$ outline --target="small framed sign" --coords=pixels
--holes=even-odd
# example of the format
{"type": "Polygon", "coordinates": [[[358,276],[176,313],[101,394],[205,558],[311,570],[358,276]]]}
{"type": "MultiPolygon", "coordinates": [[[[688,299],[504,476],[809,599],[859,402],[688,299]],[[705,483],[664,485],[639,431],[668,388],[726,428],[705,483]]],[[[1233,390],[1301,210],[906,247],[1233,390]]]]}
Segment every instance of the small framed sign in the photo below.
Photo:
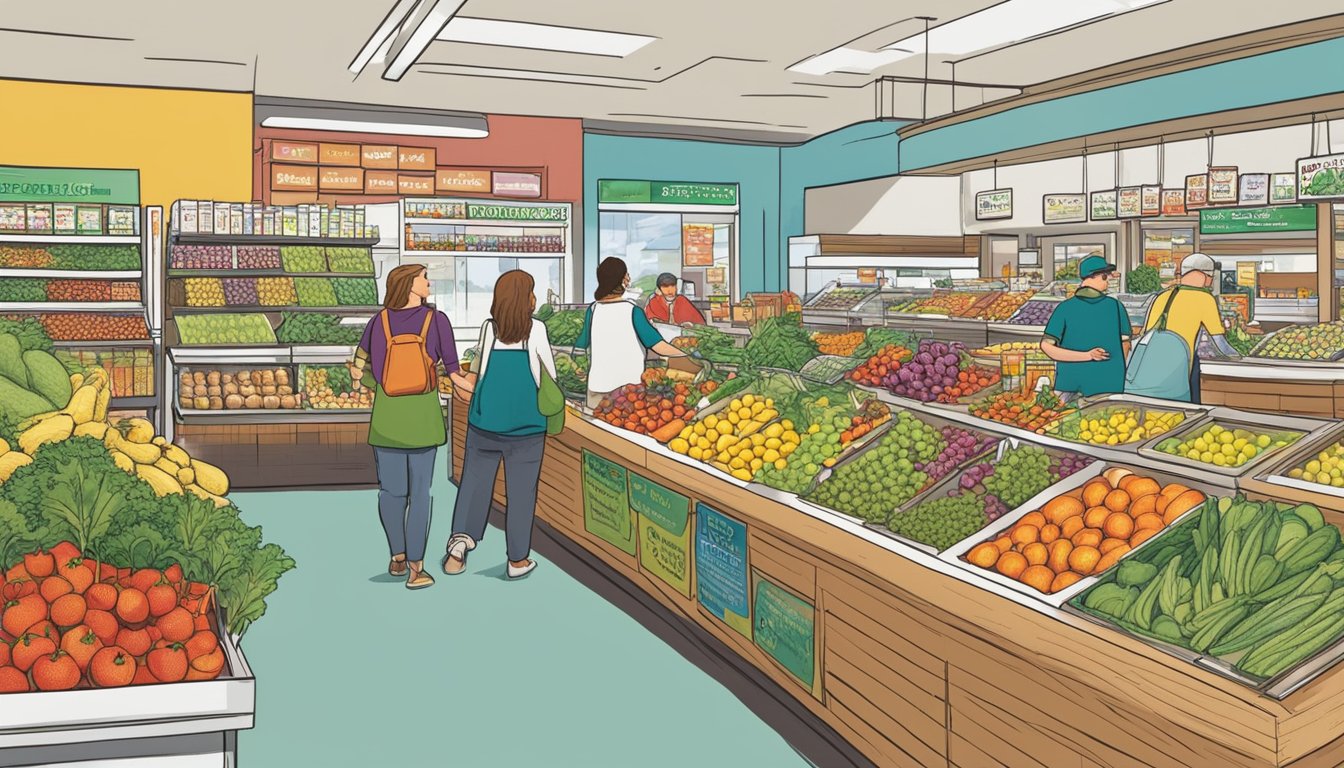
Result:
{"type": "Polygon", "coordinates": [[[1012,194],[1012,189],[999,189],[979,192],[975,196],[976,208],[976,220],[992,220],[1012,218],[1013,213],[1012,194]]]}
{"type": "Polygon", "coordinates": [[[1118,189],[1117,202],[1117,218],[1139,218],[1142,213],[1142,192],[1140,187],[1127,187],[1118,189]]]}
{"type": "Polygon", "coordinates": [[[1259,173],[1241,175],[1239,181],[1239,205],[1266,205],[1269,201],[1269,174],[1259,173]]]}
{"type": "Polygon", "coordinates": [[[1090,193],[1090,217],[1093,221],[1112,220],[1117,219],[1117,190],[1104,190],[1090,193]]]}
{"type": "Polygon", "coordinates": [[[1185,190],[1181,189],[1162,190],[1161,209],[1162,216],[1183,216],[1187,214],[1186,205],[1185,190]]]}
{"type": "Polygon", "coordinates": [[[1185,206],[1187,210],[1192,210],[1207,207],[1209,203],[1208,190],[1209,178],[1208,174],[1195,174],[1186,177],[1185,194],[1185,206]]]}
{"type": "Polygon", "coordinates": [[[1141,215],[1147,217],[1161,215],[1162,209],[1161,201],[1162,191],[1160,185],[1145,185],[1141,187],[1141,196],[1142,200],[1141,209],[1141,215]]]}
{"type": "Polygon", "coordinates": [[[1239,192],[1238,179],[1238,168],[1234,166],[1226,166],[1224,167],[1210,167],[1208,174],[1208,203],[1213,204],[1237,204],[1239,192]]]}
{"type": "Polygon", "coordinates": [[[1088,218],[1087,207],[1087,196],[1083,194],[1061,193],[1059,194],[1047,194],[1043,196],[1043,222],[1047,224],[1070,223],[1086,222],[1088,218]]]}
{"type": "Polygon", "coordinates": [[[1018,251],[1018,267],[1041,267],[1041,257],[1039,249],[1023,249],[1018,251]]]}
{"type": "Polygon", "coordinates": [[[1269,204],[1291,204],[1297,201],[1296,173],[1276,173],[1271,175],[1269,197],[1269,204]]]}

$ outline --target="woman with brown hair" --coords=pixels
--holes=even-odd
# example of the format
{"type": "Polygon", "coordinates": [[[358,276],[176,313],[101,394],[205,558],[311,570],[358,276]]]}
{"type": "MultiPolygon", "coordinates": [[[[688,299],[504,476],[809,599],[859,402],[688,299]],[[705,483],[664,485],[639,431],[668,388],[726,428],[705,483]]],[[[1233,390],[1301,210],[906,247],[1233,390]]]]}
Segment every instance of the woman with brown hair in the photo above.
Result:
{"type": "Polygon", "coordinates": [[[507,504],[506,521],[507,575],[514,579],[529,574],[537,564],[528,558],[547,423],[538,406],[538,395],[544,376],[556,377],[555,364],[545,325],[531,318],[536,306],[533,277],[520,269],[504,273],[495,284],[490,320],[482,326],[476,372],[451,376],[460,397],[470,399],[464,462],[443,569],[449,576],[464,572],[467,555],[485,535],[499,462],[504,462],[507,504]]]}
{"type": "Polygon", "coordinates": [[[394,576],[410,575],[405,586],[415,590],[435,583],[422,567],[432,512],[431,486],[438,447],[447,442],[434,367],[439,364],[451,375],[459,369],[453,330],[448,318],[428,303],[430,284],[424,264],[406,264],[393,269],[387,277],[383,310],[370,320],[359,343],[351,373],[354,384],[358,386],[367,368],[374,379],[375,393],[368,440],[374,451],[379,483],[378,508],[391,556],[388,572],[394,576]]]}

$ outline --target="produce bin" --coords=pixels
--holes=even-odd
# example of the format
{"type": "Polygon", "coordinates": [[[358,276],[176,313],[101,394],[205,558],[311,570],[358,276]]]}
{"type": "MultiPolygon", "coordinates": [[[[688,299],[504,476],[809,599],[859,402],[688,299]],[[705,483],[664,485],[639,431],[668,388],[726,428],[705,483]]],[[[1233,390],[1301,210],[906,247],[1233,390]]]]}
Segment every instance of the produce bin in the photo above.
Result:
{"type": "Polygon", "coordinates": [[[1138,448],[1139,456],[1179,466],[1201,473],[1207,472],[1228,477],[1243,477],[1249,475],[1253,469],[1264,464],[1267,459],[1281,454],[1283,450],[1327,426],[1327,422],[1275,414],[1258,414],[1254,416],[1227,408],[1214,408],[1209,411],[1206,419],[1150,439],[1138,448]],[[1243,429],[1258,433],[1268,429],[1283,433],[1296,433],[1297,437],[1292,440],[1289,445],[1276,449],[1263,451],[1240,467],[1220,466],[1157,450],[1156,445],[1170,439],[1182,440],[1214,425],[1221,426],[1227,429],[1243,429]]]}
{"type": "Polygon", "coordinates": [[[1281,456],[1273,464],[1268,464],[1263,472],[1256,475],[1255,479],[1271,484],[1313,493],[1317,493],[1344,499],[1344,488],[1288,477],[1289,472],[1316,457],[1319,453],[1344,440],[1344,427],[1336,425],[1299,442],[1281,456]]]}
{"type": "Polygon", "coordinates": [[[1140,445],[1147,443],[1147,438],[1114,445],[1100,445],[1061,434],[1067,422],[1093,418],[1098,414],[1114,409],[1125,408],[1134,410],[1140,423],[1151,413],[1180,413],[1185,416],[1182,421],[1155,437],[1166,438],[1192,427],[1203,424],[1208,409],[1177,402],[1121,395],[1108,395],[1097,398],[1089,398],[1080,402],[1077,410],[1065,416],[1046,428],[1045,435],[1067,442],[1087,447],[1099,447],[1136,454],[1140,445]]]}
{"type": "Polygon", "coordinates": [[[804,379],[828,385],[832,385],[844,378],[852,371],[865,361],[855,357],[845,357],[829,355],[821,355],[806,363],[798,373],[804,379]]]}

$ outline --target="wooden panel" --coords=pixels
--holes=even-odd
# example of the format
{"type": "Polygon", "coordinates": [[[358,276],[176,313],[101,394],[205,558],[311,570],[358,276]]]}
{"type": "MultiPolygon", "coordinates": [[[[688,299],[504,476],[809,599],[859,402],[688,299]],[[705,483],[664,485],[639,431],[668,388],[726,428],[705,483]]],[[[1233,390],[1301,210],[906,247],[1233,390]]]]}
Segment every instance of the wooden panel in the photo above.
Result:
{"type": "Polygon", "coordinates": [[[772,536],[752,527],[749,532],[750,563],[773,580],[816,603],[816,568],[802,552],[772,536]]]}
{"type": "Polygon", "coordinates": [[[930,749],[942,754],[945,749],[946,728],[946,703],[943,698],[929,695],[895,671],[875,659],[863,649],[849,642],[834,625],[828,625],[831,633],[823,661],[827,682],[825,686],[828,698],[837,690],[831,683],[832,679],[851,689],[880,708],[893,722],[894,728],[883,727],[884,732],[904,731],[930,749]]]}
{"type": "Polygon", "coordinates": [[[1333,397],[1308,397],[1283,395],[1280,399],[1282,409],[1288,412],[1327,417],[1333,416],[1335,407],[1333,397]]]}
{"type": "Polygon", "coordinates": [[[941,700],[945,695],[945,660],[936,653],[938,646],[925,647],[905,636],[922,632],[909,633],[905,622],[899,621],[884,623],[848,604],[841,596],[831,592],[826,592],[824,621],[828,640],[834,636],[854,647],[865,649],[868,656],[929,696],[941,700]]]}
{"type": "Polygon", "coordinates": [[[1261,394],[1269,390],[1278,395],[1327,398],[1334,397],[1336,392],[1336,385],[1331,382],[1297,382],[1277,380],[1269,381],[1254,379],[1241,379],[1203,374],[1201,378],[1201,386],[1215,389],[1224,392],[1242,394],[1261,394]]]}
{"type": "Polygon", "coordinates": [[[908,765],[931,766],[946,765],[946,748],[945,730],[939,748],[934,749],[916,737],[900,722],[894,719],[879,705],[869,700],[834,675],[827,674],[824,680],[830,709],[848,723],[852,730],[863,735],[887,760],[883,765],[908,765]]]}
{"type": "Polygon", "coordinates": [[[1282,763],[1289,768],[1337,768],[1344,764],[1344,734],[1342,734],[1328,744],[1291,762],[1282,763]]]}
{"type": "Polygon", "coordinates": [[[822,255],[946,254],[951,255],[978,255],[978,237],[972,253],[965,237],[957,236],[852,235],[823,234],[818,236],[822,255]]]}
{"type": "MultiPolygon", "coordinates": [[[[1012,711],[1024,705],[1005,711],[987,705],[957,686],[950,684],[950,733],[948,755],[950,764],[961,766],[1003,766],[1007,768],[1051,768],[1078,765],[1079,755],[1065,745],[1050,742],[1012,716],[1012,711]]],[[[1126,765],[1145,765],[1134,759],[1126,765]]]]}

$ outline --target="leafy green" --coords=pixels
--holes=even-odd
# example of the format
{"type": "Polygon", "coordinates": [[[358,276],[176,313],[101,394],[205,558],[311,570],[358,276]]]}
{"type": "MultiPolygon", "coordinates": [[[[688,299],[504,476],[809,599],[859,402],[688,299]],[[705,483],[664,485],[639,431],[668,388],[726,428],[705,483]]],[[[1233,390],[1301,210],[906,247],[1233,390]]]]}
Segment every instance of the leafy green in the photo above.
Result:
{"type": "Polygon", "coordinates": [[[747,364],[754,367],[782,368],[796,372],[817,355],[818,349],[809,332],[801,327],[801,314],[790,313],[777,317],[766,318],[752,327],[752,336],[746,347],[747,364]]]}
{"type": "Polygon", "coordinates": [[[66,462],[59,467],[42,502],[42,511],[53,533],[76,544],[82,551],[107,533],[116,510],[124,503],[124,499],[117,493],[111,476],[81,462],[66,462]]]}
{"type": "Polygon", "coordinates": [[[1147,294],[1158,293],[1162,291],[1160,275],[1157,269],[1147,264],[1143,264],[1128,272],[1126,276],[1127,289],[1130,293],[1139,294],[1147,294]]]}
{"type": "Polygon", "coordinates": [[[567,310],[556,312],[548,317],[545,321],[550,343],[559,346],[571,346],[575,344],[581,332],[584,322],[585,310],[567,310]]]}
{"type": "Polygon", "coordinates": [[[46,281],[38,279],[12,278],[10,279],[0,279],[0,302],[42,302],[47,300],[46,281]]]}
{"type": "Polygon", "coordinates": [[[265,613],[266,609],[265,597],[275,590],[278,579],[286,572],[295,567],[295,562],[276,544],[266,544],[259,549],[250,551],[245,561],[219,583],[221,603],[231,607],[227,617],[230,631],[240,634],[265,613]]]}
{"type": "Polygon", "coordinates": [[[282,315],[282,322],[276,333],[278,341],[285,344],[306,344],[357,345],[363,332],[359,327],[342,325],[340,316],[334,314],[285,311],[282,315]]]}
{"type": "Polygon", "coordinates": [[[54,347],[51,339],[42,325],[36,318],[26,317],[19,319],[0,317],[0,333],[8,333],[13,335],[19,340],[22,351],[39,350],[51,352],[54,347]]]}
{"type": "Polygon", "coordinates": [[[15,503],[6,499],[0,499],[0,567],[7,567],[18,559],[19,554],[39,547],[46,536],[45,529],[32,529],[24,516],[19,513],[15,503]]]}
{"type": "Polygon", "coordinates": [[[61,270],[100,270],[123,271],[139,270],[141,266],[141,259],[139,247],[134,245],[105,245],[67,244],[50,246],[46,248],[54,260],[50,268],[61,270]]]}

